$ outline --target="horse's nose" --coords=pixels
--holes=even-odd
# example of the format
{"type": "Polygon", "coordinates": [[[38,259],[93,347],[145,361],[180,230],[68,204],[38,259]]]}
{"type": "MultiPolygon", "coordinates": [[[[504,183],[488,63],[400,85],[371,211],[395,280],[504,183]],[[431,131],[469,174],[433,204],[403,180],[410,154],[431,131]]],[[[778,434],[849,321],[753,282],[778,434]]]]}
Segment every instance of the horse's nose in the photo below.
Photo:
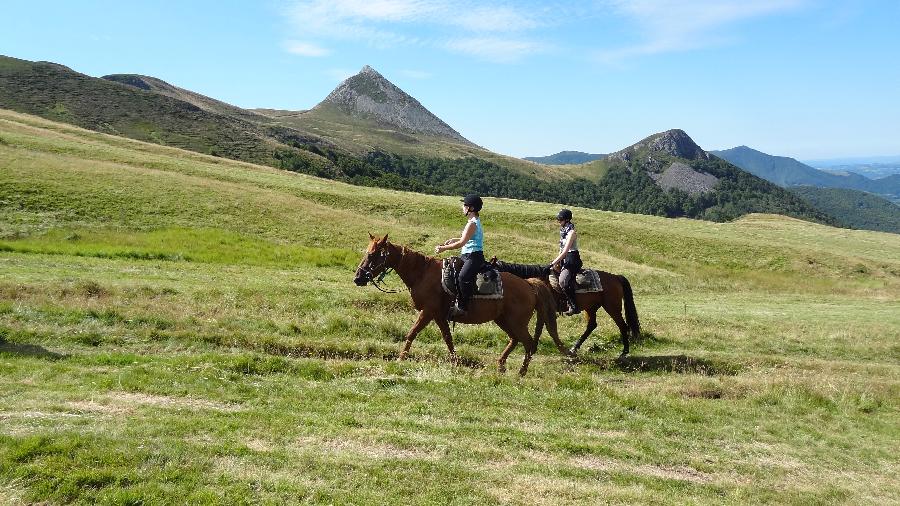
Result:
{"type": "Polygon", "coordinates": [[[358,286],[364,286],[367,284],[367,280],[362,276],[358,275],[354,277],[354,283],[358,286]]]}

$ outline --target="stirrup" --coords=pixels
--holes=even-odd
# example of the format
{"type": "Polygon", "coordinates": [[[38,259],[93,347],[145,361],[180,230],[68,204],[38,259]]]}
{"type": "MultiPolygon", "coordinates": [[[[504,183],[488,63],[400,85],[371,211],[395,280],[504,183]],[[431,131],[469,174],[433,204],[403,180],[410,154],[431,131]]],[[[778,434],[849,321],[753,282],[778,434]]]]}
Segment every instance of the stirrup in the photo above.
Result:
{"type": "Polygon", "coordinates": [[[580,313],[581,309],[577,306],[569,306],[569,307],[563,314],[566,316],[572,316],[580,313]]]}
{"type": "Polygon", "coordinates": [[[449,316],[451,319],[456,318],[467,315],[467,310],[460,307],[456,305],[450,307],[449,316]]]}

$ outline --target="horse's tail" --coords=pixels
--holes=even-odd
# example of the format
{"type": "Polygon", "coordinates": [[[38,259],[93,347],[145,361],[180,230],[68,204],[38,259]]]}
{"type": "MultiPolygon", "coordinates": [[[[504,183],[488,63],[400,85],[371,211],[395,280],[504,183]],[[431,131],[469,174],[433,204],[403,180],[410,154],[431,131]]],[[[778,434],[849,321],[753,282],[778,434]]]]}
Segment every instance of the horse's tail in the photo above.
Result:
{"type": "Polygon", "coordinates": [[[624,302],[626,321],[632,333],[632,337],[636,338],[640,337],[640,325],[631,287],[629,282],[625,276],[620,275],[618,276],[623,288],[624,302]]]}
{"type": "Polygon", "coordinates": [[[537,301],[536,307],[537,319],[535,330],[535,343],[539,340],[541,334],[545,324],[549,334],[553,337],[554,341],[558,341],[556,302],[555,296],[548,285],[544,281],[534,278],[528,278],[526,281],[531,285],[536,295],[537,301]]]}

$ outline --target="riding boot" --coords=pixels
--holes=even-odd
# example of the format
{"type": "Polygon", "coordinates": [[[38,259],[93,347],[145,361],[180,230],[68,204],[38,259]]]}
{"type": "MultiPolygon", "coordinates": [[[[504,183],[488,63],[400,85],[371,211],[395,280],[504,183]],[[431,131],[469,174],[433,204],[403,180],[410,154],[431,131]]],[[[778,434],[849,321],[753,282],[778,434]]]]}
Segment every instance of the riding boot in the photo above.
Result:
{"type": "Polygon", "coordinates": [[[467,314],[468,298],[463,295],[458,295],[455,305],[451,306],[449,314],[450,318],[454,319],[465,316],[467,314]]]}
{"type": "Polygon", "coordinates": [[[566,294],[568,301],[568,306],[569,304],[568,310],[563,313],[566,316],[571,316],[577,314],[581,312],[581,310],[577,302],[576,294],[567,292],[566,294]]]}
{"type": "Polygon", "coordinates": [[[463,317],[467,314],[467,309],[461,305],[457,304],[458,305],[451,306],[449,314],[450,319],[455,319],[463,317]]]}

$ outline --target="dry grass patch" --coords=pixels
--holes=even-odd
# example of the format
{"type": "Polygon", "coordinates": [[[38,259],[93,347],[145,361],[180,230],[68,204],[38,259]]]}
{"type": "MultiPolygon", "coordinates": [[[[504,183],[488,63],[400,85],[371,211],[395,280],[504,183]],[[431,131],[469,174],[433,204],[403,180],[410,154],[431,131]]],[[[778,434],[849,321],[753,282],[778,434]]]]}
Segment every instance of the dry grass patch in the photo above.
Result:
{"type": "Polygon", "coordinates": [[[239,411],[243,408],[239,406],[203,399],[188,397],[174,397],[132,392],[117,392],[105,397],[112,402],[117,402],[129,405],[141,405],[180,409],[202,409],[229,412],[239,411]]]}
{"type": "Polygon", "coordinates": [[[335,439],[328,439],[306,436],[296,440],[292,448],[298,451],[305,452],[313,451],[317,453],[323,452],[338,456],[347,456],[362,457],[379,460],[386,459],[401,459],[436,460],[441,456],[438,452],[398,447],[391,444],[355,440],[348,438],[339,440],[335,439]]]}
{"type": "Polygon", "coordinates": [[[305,476],[295,469],[287,468],[275,469],[269,466],[262,465],[252,462],[248,459],[235,456],[228,456],[215,459],[212,468],[213,472],[241,481],[263,483],[288,483],[295,486],[301,486],[312,489],[325,487],[327,484],[324,479],[313,476],[305,476]]]}
{"type": "Polygon", "coordinates": [[[660,466],[647,464],[637,465],[594,456],[582,456],[571,460],[572,464],[585,469],[604,472],[624,472],[650,476],[658,478],[684,481],[699,484],[711,483],[716,480],[713,475],[685,466],[660,466]]]}

